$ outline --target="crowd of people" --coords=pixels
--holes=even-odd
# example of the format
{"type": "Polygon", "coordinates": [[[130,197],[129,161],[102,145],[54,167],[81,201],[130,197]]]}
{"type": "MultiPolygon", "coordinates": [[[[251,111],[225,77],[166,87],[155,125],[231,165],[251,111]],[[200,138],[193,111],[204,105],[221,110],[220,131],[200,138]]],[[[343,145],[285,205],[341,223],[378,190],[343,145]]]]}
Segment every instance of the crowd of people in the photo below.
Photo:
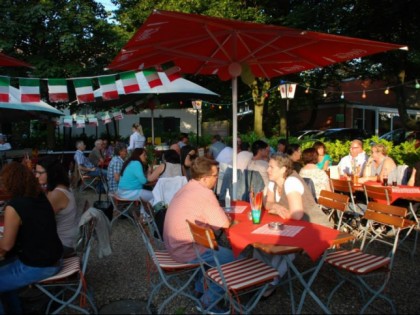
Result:
{"type": "MultiPolygon", "coordinates": [[[[86,144],[82,141],[77,141],[74,162],[83,174],[100,177],[109,191],[124,199],[153,202],[153,194],[148,184],[155,183],[161,178],[184,176],[189,180],[174,196],[167,209],[163,231],[165,246],[172,258],[182,263],[193,263],[198,261],[186,220],[208,227],[216,231],[226,229],[232,224],[230,217],[224,211],[219,200],[217,187],[222,173],[232,167],[233,149],[230,143],[225,143],[219,135],[213,136],[211,144],[203,155],[190,143],[187,135],[183,134],[162,155],[162,162],[156,165],[147,158],[144,136],[140,125],[134,123],[129,143],[110,143],[98,138],[89,156],[85,154],[86,144]]],[[[1,299],[0,312],[20,312],[16,290],[54,274],[60,270],[62,259],[75,254],[75,242],[79,217],[67,169],[55,158],[43,158],[38,161],[32,171],[22,163],[12,162],[3,167],[0,174],[0,179],[4,189],[10,193],[11,197],[4,210],[4,232],[0,242],[0,255],[4,260],[0,267],[0,287],[1,299]]],[[[330,227],[334,224],[319,207],[316,201],[322,190],[332,190],[327,170],[334,164],[323,143],[318,141],[311,147],[301,150],[300,144],[289,144],[281,138],[275,151],[265,140],[256,140],[252,144],[238,139],[236,162],[238,170],[258,172],[263,182],[264,207],[270,213],[286,219],[303,220],[330,227]],[[314,192],[308,184],[308,179],[313,182],[314,192]]],[[[381,180],[396,173],[397,165],[387,154],[386,146],[379,144],[372,144],[370,157],[363,149],[363,143],[359,140],[352,140],[349,150],[349,154],[343,157],[337,165],[341,176],[348,177],[358,175],[361,183],[373,180],[381,180]]],[[[195,290],[205,308],[213,303],[223,291],[213,284],[213,290],[205,290],[201,276],[196,282],[195,290]]],[[[272,284],[273,289],[288,267],[280,255],[275,257],[254,249],[253,256],[270,264],[278,270],[280,276],[272,284]]],[[[235,259],[231,249],[220,246],[217,256],[221,264],[235,259]]],[[[408,184],[418,186],[420,181],[420,163],[416,163],[408,184]]],[[[207,259],[209,264],[214,264],[208,249],[200,248],[201,255],[207,259]]],[[[224,312],[223,306],[217,305],[211,310],[217,313],[224,312]]],[[[273,290],[268,290],[264,294],[269,297],[273,290]]],[[[144,209],[139,207],[139,211],[145,216],[144,209]]]]}

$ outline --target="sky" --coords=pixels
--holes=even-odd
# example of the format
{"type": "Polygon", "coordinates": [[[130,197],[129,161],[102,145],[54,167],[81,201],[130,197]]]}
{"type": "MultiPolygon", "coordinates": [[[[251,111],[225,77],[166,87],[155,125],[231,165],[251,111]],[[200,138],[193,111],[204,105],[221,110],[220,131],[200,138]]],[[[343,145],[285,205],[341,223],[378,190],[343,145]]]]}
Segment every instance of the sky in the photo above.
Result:
{"type": "Polygon", "coordinates": [[[116,6],[112,4],[111,0],[96,0],[96,2],[100,3],[104,6],[107,11],[111,11],[115,9],[116,7],[116,6]]]}

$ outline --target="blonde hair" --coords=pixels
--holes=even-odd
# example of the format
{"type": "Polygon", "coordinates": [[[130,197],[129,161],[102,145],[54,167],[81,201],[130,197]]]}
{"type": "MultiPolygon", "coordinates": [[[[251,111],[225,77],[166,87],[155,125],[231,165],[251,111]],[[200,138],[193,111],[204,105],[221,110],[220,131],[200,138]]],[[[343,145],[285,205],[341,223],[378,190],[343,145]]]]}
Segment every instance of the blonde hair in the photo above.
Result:
{"type": "Polygon", "coordinates": [[[380,143],[376,144],[374,144],[371,149],[374,150],[372,149],[376,148],[378,152],[384,155],[387,155],[387,151],[388,151],[386,146],[384,144],[380,143]]]}
{"type": "Polygon", "coordinates": [[[133,127],[140,135],[144,135],[143,130],[141,125],[137,123],[135,123],[132,125],[132,129],[133,127]]]}

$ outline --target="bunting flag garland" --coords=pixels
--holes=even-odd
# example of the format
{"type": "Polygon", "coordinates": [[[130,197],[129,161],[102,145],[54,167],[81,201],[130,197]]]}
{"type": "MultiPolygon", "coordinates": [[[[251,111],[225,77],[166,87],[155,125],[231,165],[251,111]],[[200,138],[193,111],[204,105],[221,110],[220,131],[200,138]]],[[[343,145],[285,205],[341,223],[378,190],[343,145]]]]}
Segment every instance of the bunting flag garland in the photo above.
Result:
{"type": "Polygon", "coordinates": [[[10,78],[8,77],[1,77],[0,75],[0,102],[4,102],[8,103],[9,101],[9,94],[10,78]]]}
{"type": "Polygon", "coordinates": [[[140,87],[137,80],[136,75],[134,71],[129,71],[120,74],[120,78],[122,82],[125,93],[126,94],[132,93],[140,91],[140,87]]]}
{"type": "Polygon", "coordinates": [[[104,124],[107,124],[111,122],[112,120],[110,115],[108,111],[106,112],[104,112],[99,115],[101,115],[101,119],[104,124]]]}
{"type": "Polygon", "coordinates": [[[88,121],[89,126],[92,126],[97,127],[98,125],[98,121],[97,117],[94,114],[90,114],[86,116],[88,121]]]}
{"type": "Polygon", "coordinates": [[[118,91],[117,89],[115,76],[104,76],[98,78],[99,84],[101,89],[102,95],[103,100],[108,101],[106,100],[111,100],[118,99],[119,97],[118,91]]]}
{"type": "Polygon", "coordinates": [[[121,110],[117,110],[112,113],[114,119],[117,120],[121,120],[123,119],[123,115],[121,110]]]}
{"type": "Polygon", "coordinates": [[[171,62],[169,62],[162,65],[162,70],[164,71],[168,78],[171,82],[177,79],[181,78],[180,71],[180,67],[176,66],[175,63],[171,62]]]}
{"type": "Polygon", "coordinates": [[[76,128],[85,128],[85,121],[86,119],[84,115],[78,115],[76,118],[76,128]]]}
{"type": "Polygon", "coordinates": [[[65,116],[63,120],[63,126],[66,127],[71,128],[73,124],[73,118],[70,114],[70,116],[65,116]]]}
{"type": "Polygon", "coordinates": [[[152,68],[149,68],[142,71],[150,87],[151,88],[152,88],[163,85],[157,72],[156,69],[152,68]]]}
{"type": "Polygon", "coordinates": [[[134,109],[134,107],[130,105],[131,106],[126,107],[125,109],[125,113],[128,114],[132,113],[134,109]]]}
{"type": "Polygon", "coordinates": [[[81,79],[74,79],[74,84],[78,102],[79,104],[84,103],[95,102],[94,91],[93,93],[92,83],[92,79],[88,79],[85,78],[81,79]]]}
{"type": "Polygon", "coordinates": [[[21,97],[21,101],[22,103],[29,102],[40,102],[41,99],[40,94],[40,79],[26,78],[21,78],[20,77],[19,82],[21,97]]]}
{"type": "Polygon", "coordinates": [[[48,79],[48,86],[49,98],[50,102],[68,102],[69,98],[66,79],[48,79]]]}

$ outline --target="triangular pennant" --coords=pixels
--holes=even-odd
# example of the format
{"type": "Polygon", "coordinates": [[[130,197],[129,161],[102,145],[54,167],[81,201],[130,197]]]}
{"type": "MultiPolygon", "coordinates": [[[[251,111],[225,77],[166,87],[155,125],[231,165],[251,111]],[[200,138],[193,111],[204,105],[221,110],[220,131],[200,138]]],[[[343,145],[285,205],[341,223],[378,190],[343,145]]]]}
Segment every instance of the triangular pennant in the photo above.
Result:
{"type": "Polygon", "coordinates": [[[98,120],[96,116],[97,115],[91,114],[87,115],[86,116],[89,126],[92,126],[97,127],[98,125],[98,120]]]}
{"type": "Polygon", "coordinates": [[[73,82],[74,84],[77,97],[78,104],[85,103],[95,102],[94,94],[92,86],[92,79],[89,79],[84,78],[80,79],[74,79],[73,82]]]}
{"type": "Polygon", "coordinates": [[[20,77],[19,82],[21,97],[21,102],[40,102],[41,99],[40,94],[40,79],[32,78],[21,78],[20,77]]]}
{"type": "Polygon", "coordinates": [[[110,123],[112,120],[110,115],[108,111],[100,113],[100,115],[101,119],[104,124],[110,123]]]}
{"type": "Polygon", "coordinates": [[[69,128],[71,128],[73,125],[73,118],[70,114],[69,116],[64,116],[63,121],[63,126],[69,128]]]}
{"type": "Polygon", "coordinates": [[[140,91],[140,87],[137,80],[136,75],[137,74],[133,71],[127,71],[129,72],[120,73],[120,78],[123,85],[124,90],[126,94],[127,94],[140,91]]]}
{"type": "Polygon", "coordinates": [[[85,122],[86,120],[85,115],[78,115],[76,118],[76,128],[85,128],[85,122]]]}
{"type": "Polygon", "coordinates": [[[102,95],[103,100],[112,100],[117,99],[120,97],[119,96],[116,84],[116,80],[114,75],[110,75],[112,76],[103,76],[98,78],[99,84],[101,89],[102,95]]]}
{"type": "Polygon", "coordinates": [[[0,76],[0,102],[4,102],[8,103],[10,98],[9,95],[10,78],[8,77],[4,77],[0,76]]]}
{"type": "Polygon", "coordinates": [[[154,88],[154,87],[163,85],[157,72],[156,69],[152,68],[148,68],[148,69],[143,70],[143,73],[150,87],[150,88],[154,88]]]}
{"type": "Polygon", "coordinates": [[[67,80],[65,79],[48,79],[48,86],[49,98],[50,102],[68,102],[69,100],[67,84],[67,80]]]}
{"type": "Polygon", "coordinates": [[[115,120],[121,120],[123,119],[123,115],[121,110],[117,110],[112,113],[112,114],[115,120]]]}

